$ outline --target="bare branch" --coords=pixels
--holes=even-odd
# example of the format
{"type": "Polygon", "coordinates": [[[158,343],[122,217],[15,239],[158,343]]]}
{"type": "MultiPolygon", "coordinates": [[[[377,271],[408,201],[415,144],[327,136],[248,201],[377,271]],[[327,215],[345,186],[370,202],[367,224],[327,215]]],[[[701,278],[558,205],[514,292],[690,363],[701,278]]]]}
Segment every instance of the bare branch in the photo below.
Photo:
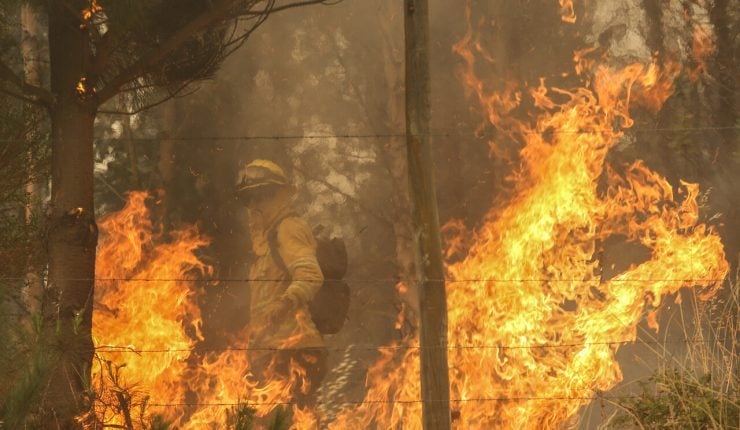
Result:
{"type": "MultiPolygon", "coordinates": [[[[299,7],[311,5],[333,5],[341,3],[344,0],[336,0],[332,1],[322,0],[305,0],[307,1],[296,2],[280,6],[270,8],[269,13],[273,13],[283,11],[294,8],[299,7]]],[[[261,14],[261,12],[249,12],[244,15],[251,16],[256,16],[261,14]]]]}
{"type": "Polygon", "coordinates": [[[283,11],[294,8],[298,7],[321,4],[322,5],[333,5],[341,3],[344,0],[336,0],[332,1],[322,0],[306,0],[306,1],[290,3],[282,6],[274,7],[269,11],[272,13],[283,11]]]}
{"type": "Polygon", "coordinates": [[[54,99],[52,94],[48,91],[40,87],[28,83],[20,77],[8,66],[4,62],[0,61],[0,79],[4,80],[17,88],[22,92],[19,94],[5,90],[2,91],[14,97],[23,99],[25,101],[46,107],[51,107],[54,99]]]}
{"type": "Polygon", "coordinates": [[[135,115],[149,109],[164,103],[173,98],[188,95],[193,93],[198,89],[195,89],[185,94],[181,94],[183,90],[189,86],[194,81],[190,80],[180,85],[176,90],[170,92],[165,96],[154,102],[140,107],[130,111],[110,110],[98,110],[98,114],[119,115],[126,115],[128,116],[135,115]]]}
{"type": "Polygon", "coordinates": [[[107,83],[108,84],[97,93],[96,97],[99,105],[103,103],[118,93],[121,87],[144,74],[154,65],[165,59],[176,50],[192,36],[227,17],[229,10],[240,0],[222,0],[214,3],[213,8],[189,22],[171,37],[156,48],[145,54],[137,61],[107,83]]]}

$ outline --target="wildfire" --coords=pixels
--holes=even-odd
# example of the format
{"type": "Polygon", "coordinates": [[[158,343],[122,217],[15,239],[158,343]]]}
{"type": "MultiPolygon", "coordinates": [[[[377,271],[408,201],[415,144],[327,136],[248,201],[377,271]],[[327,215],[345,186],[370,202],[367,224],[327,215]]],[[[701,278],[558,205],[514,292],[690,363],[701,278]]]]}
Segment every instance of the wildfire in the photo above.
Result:
{"type": "MultiPolygon", "coordinates": [[[[94,416],[80,418],[92,428],[98,423],[145,428],[145,423],[157,414],[182,429],[224,428],[227,418],[226,410],[229,406],[233,412],[249,404],[257,417],[266,416],[278,405],[287,401],[290,388],[295,380],[285,380],[275,377],[259,385],[252,376],[247,356],[247,332],[241,333],[229,350],[209,352],[201,355],[192,352],[201,340],[201,313],[196,301],[200,291],[191,280],[212,275],[212,268],[200,260],[197,251],[210,243],[193,225],[170,233],[167,237],[155,232],[145,202],[148,194],[141,192],[131,192],[124,210],[104,217],[99,223],[101,235],[96,264],[97,279],[93,320],[93,335],[97,351],[92,374],[96,394],[94,416]]],[[[313,413],[293,407],[292,415],[296,428],[304,428],[317,420],[313,413]]]]}
{"type": "Polygon", "coordinates": [[[712,35],[712,31],[708,24],[701,22],[695,22],[693,25],[693,34],[691,46],[691,57],[695,65],[687,71],[690,78],[694,82],[700,79],[703,75],[707,73],[708,67],[707,60],[715,53],[716,47],[712,35]]]}
{"type": "MultiPolygon", "coordinates": [[[[698,185],[681,182],[676,196],[673,186],[639,160],[623,170],[606,164],[606,156],[633,123],[628,110],[635,103],[657,111],[673,90],[672,83],[678,72],[676,65],[633,64],[620,70],[581,61],[578,65],[588,76],[585,87],[568,90],[539,86],[528,92],[539,112],[533,123],[518,120],[509,114],[525,96],[508,84],[503,92],[488,92],[487,83],[475,74],[475,38],[470,31],[455,48],[465,63],[463,82],[480,103],[486,120],[504,134],[521,142],[519,165],[510,178],[515,187],[508,198],[492,207],[477,230],[468,233],[460,222],[449,223],[445,231],[453,233],[448,256],[460,253],[461,244],[469,244],[464,258],[448,265],[449,371],[454,425],[458,428],[502,428],[547,429],[567,427],[577,412],[601,391],[612,389],[622,376],[615,355],[620,345],[636,340],[638,324],[647,310],[649,323],[657,330],[654,311],[665,297],[683,288],[700,288],[700,298],[707,299],[715,293],[729,270],[720,238],[712,228],[699,222],[698,185]],[[603,276],[598,256],[603,240],[618,237],[651,251],[647,261],[632,261],[630,268],[612,277],[603,276]]],[[[402,355],[385,353],[368,374],[367,403],[341,414],[332,428],[421,428],[418,350],[410,338],[402,355]]]]}
{"type": "MultiPolygon", "coordinates": [[[[576,67],[586,83],[580,88],[560,89],[541,83],[524,93],[513,82],[497,93],[475,72],[477,41],[471,30],[455,48],[464,61],[463,82],[471,95],[480,103],[487,123],[521,144],[508,196],[495,202],[476,230],[468,231],[460,220],[448,223],[448,338],[452,408],[456,428],[484,429],[495,428],[549,429],[567,427],[577,412],[600,392],[614,387],[623,377],[615,356],[619,346],[637,339],[637,325],[647,314],[651,327],[658,329],[654,312],[665,297],[683,288],[696,288],[704,300],[714,295],[729,270],[720,238],[711,227],[699,222],[699,185],[682,182],[676,188],[638,159],[625,168],[608,164],[607,155],[632,125],[629,107],[638,104],[656,112],[671,94],[678,67],[670,64],[632,64],[620,70],[597,64],[584,49],[576,55],[576,67]],[[649,251],[649,257],[610,277],[603,274],[599,257],[602,242],[616,237],[649,251]],[[524,98],[532,99],[535,120],[520,121],[512,114],[524,98]]],[[[261,418],[285,401],[300,369],[294,367],[290,381],[275,377],[258,384],[250,369],[246,332],[236,338],[230,350],[196,354],[202,321],[196,301],[199,289],[191,280],[213,272],[196,253],[209,242],[192,226],[166,236],[153,232],[143,193],[131,193],[126,208],[101,220],[93,328],[98,354],[92,376],[97,385],[96,418],[119,426],[134,420],[120,411],[146,408],[148,415],[160,414],[183,429],[224,428],[228,418],[224,407],[249,404],[261,418]],[[122,386],[137,388],[123,396],[122,386]]],[[[414,338],[380,349],[381,357],[368,371],[366,401],[345,407],[329,425],[332,429],[385,428],[421,429],[418,346],[414,338]]],[[[293,429],[315,428],[319,412],[292,407],[293,429]]],[[[571,1],[560,0],[564,20],[575,19],[571,1]]],[[[492,153],[504,152],[492,141],[492,153]]]]}
{"type": "MultiPolygon", "coordinates": [[[[195,289],[183,278],[211,271],[196,256],[195,251],[209,243],[192,227],[173,233],[171,242],[162,244],[152,230],[152,225],[145,203],[146,193],[134,192],[123,210],[103,218],[99,223],[101,235],[96,264],[97,281],[93,319],[93,336],[97,347],[103,351],[93,370],[93,379],[101,383],[105,376],[107,361],[119,365],[125,364],[119,383],[121,387],[136,384],[156,403],[181,403],[187,387],[177,380],[186,371],[189,352],[200,338],[200,311],[194,302],[195,289]],[[148,352],[137,354],[128,351],[112,352],[121,347],[136,351],[166,351],[162,353],[148,352]]],[[[105,422],[116,421],[117,415],[108,403],[118,403],[102,401],[97,403],[99,417],[105,422]]],[[[166,418],[176,422],[179,418],[171,408],[166,418]]]]}
{"type": "Polygon", "coordinates": [[[83,21],[88,21],[92,19],[95,14],[102,11],[103,9],[99,4],[98,6],[97,0],[91,0],[88,7],[82,10],[82,17],[83,21]]]}
{"type": "Polygon", "coordinates": [[[569,23],[576,23],[576,16],[574,7],[573,0],[558,0],[561,10],[561,21],[569,23]]]}

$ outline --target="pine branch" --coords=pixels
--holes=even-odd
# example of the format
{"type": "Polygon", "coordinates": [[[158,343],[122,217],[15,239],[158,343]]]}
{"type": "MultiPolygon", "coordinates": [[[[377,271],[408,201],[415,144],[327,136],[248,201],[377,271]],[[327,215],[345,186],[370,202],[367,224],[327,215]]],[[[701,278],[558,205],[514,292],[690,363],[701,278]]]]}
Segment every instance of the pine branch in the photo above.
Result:
{"type": "MultiPolygon", "coordinates": [[[[120,92],[121,88],[138,78],[145,75],[156,66],[164,61],[191,38],[201,32],[223,21],[230,19],[237,19],[241,16],[264,17],[274,12],[286,10],[297,7],[318,4],[328,4],[326,0],[307,0],[292,2],[278,6],[274,6],[274,1],[267,7],[258,11],[251,11],[252,7],[258,4],[260,0],[248,0],[250,12],[233,13],[233,9],[245,0],[219,0],[213,2],[212,8],[193,19],[154,49],[146,53],[135,62],[110,80],[96,95],[96,101],[99,106],[120,92]]],[[[242,38],[248,35],[265,20],[260,19],[242,38]]],[[[96,69],[102,69],[103,65],[98,63],[96,69]]]]}

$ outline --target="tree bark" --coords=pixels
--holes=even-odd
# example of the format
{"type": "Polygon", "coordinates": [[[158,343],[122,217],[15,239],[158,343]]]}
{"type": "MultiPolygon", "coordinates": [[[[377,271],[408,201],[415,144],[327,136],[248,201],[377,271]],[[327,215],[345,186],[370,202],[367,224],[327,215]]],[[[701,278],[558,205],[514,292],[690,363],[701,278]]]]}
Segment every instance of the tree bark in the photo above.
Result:
{"type": "Polygon", "coordinates": [[[129,170],[131,177],[131,184],[133,189],[137,190],[141,189],[141,184],[138,166],[138,159],[136,143],[133,139],[133,135],[131,123],[131,117],[127,117],[122,121],[123,129],[123,134],[127,159],[129,166],[129,170]]]}
{"type": "Polygon", "coordinates": [[[170,100],[161,106],[161,121],[164,132],[159,144],[158,153],[157,168],[159,175],[159,180],[156,191],[159,203],[156,207],[155,212],[156,219],[160,229],[163,233],[169,231],[171,226],[170,219],[170,214],[172,207],[172,196],[173,192],[172,187],[175,174],[175,149],[176,141],[173,139],[176,134],[176,118],[177,112],[175,100],[170,100]]]}
{"type": "Polygon", "coordinates": [[[75,89],[84,75],[88,49],[86,33],[80,30],[80,20],[73,11],[81,11],[85,5],[84,1],[68,2],[49,2],[49,39],[51,78],[51,88],[56,100],[50,111],[51,122],[52,158],[51,175],[52,187],[48,238],[49,280],[43,303],[45,339],[55,364],[51,371],[42,404],[45,428],[76,428],[74,418],[88,407],[86,395],[93,352],[93,344],[91,335],[97,229],[94,216],[93,195],[93,126],[97,107],[75,89]]]}
{"type": "Polygon", "coordinates": [[[417,274],[419,279],[421,395],[422,399],[423,429],[428,430],[434,429],[449,430],[451,425],[449,398],[449,381],[447,359],[447,319],[446,296],[440,234],[430,141],[430,118],[429,27],[428,6],[426,0],[405,0],[406,104],[406,126],[410,189],[415,228],[417,274]]]}
{"type": "MultiPolygon", "coordinates": [[[[40,31],[37,14],[33,7],[27,3],[22,3],[21,8],[21,14],[22,37],[20,47],[23,60],[25,80],[29,84],[39,87],[41,86],[39,37],[40,31]]],[[[40,309],[40,302],[42,295],[42,284],[38,268],[30,257],[26,269],[26,279],[23,294],[24,304],[30,315],[36,315],[40,309]]],[[[25,189],[27,197],[24,213],[26,225],[31,225],[34,209],[34,204],[38,201],[37,196],[38,191],[33,170],[33,153],[29,150],[28,159],[28,178],[25,189]]],[[[28,124],[36,123],[35,110],[27,109],[23,117],[28,118],[28,124]]],[[[34,136],[33,132],[29,132],[26,137],[29,147],[33,144],[32,140],[34,136]]],[[[30,326],[30,321],[25,322],[30,326]]]]}
{"type": "Polygon", "coordinates": [[[738,87],[735,51],[733,47],[733,34],[730,21],[731,17],[728,0],[715,0],[710,12],[710,19],[714,27],[716,36],[716,59],[714,63],[714,73],[721,86],[718,92],[718,100],[717,113],[714,126],[721,127],[720,133],[723,139],[723,155],[729,156],[738,150],[738,131],[735,127],[738,115],[736,101],[738,87]]]}
{"type": "MultiPolygon", "coordinates": [[[[662,63],[665,58],[665,49],[663,25],[663,11],[661,7],[661,0],[643,0],[642,4],[645,12],[646,22],[648,28],[645,37],[646,43],[651,52],[658,64],[663,65],[662,63]]],[[[671,147],[671,142],[661,133],[651,133],[643,138],[647,147],[650,148],[651,153],[660,154],[653,164],[668,176],[672,170],[671,165],[675,157],[675,153],[671,147]]],[[[669,122],[672,116],[672,110],[669,102],[661,110],[654,114],[649,115],[645,120],[648,128],[662,128],[669,122]]]]}
{"type": "MultiPolygon", "coordinates": [[[[401,332],[404,338],[416,336],[418,327],[418,286],[415,279],[414,249],[411,212],[408,183],[408,172],[405,142],[402,138],[391,137],[383,148],[382,161],[389,173],[393,191],[391,197],[393,204],[393,213],[392,222],[395,240],[396,263],[401,281],[407,288],[399,292],[399,297],[406,305],[403,325],[401,332]]],[[[385,129],[390,135],[404,129],[404,63],[402,43],[394,32],[394,25],[398,24],[394,18],[396,11],[395,5],[382,3],[379,7],[378,29],[382,37],[383,75],[385,79],[385,84],[390,93],[385,99],[382,121],[377,129],[385,129]]],[[[368,118],[373,117],[368,109],[368,118]]]]}
{"type": "Polygon", "coordinates": [[[652,54],[656,56],[659,60],[663,58],[665,49],[664,48],[664,35],[662,26],[663,24],[663,14],[661,6],[661,0],[643,0],[643,5],[647,19],[648,31],[646,37],[646,42],[652,54]]]}
{"type": "MultiPolygon", "coordinates": [[[[740,164],[736,155],[740,152],[740,137],[738,133],[738,100],[737,57],[738,51],[733,40],[737,36],[732,30],[732,9],[730,0],[715,0],[708,14],[716,36],[716,51],[714,60],[710,67],[710,73],[717,80],[714,84],[716,95],[710,126],[717,127],[720,138],[716,149],[712,171],[715,173],[718,193],[727,197],[725,216],[727,220],[740,218],[740,195],[737,191],[736,186],[740,164]]],[[[731,259],[740,260],[740,231],[730,225],[720,227],[731,259]]]]}

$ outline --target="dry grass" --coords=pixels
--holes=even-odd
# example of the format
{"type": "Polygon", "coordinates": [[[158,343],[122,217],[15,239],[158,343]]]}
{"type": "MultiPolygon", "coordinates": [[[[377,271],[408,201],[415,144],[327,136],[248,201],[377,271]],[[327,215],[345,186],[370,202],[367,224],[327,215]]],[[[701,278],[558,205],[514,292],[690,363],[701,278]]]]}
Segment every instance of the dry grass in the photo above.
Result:
{"type": "Polygon", "coordinates": [[[612,402],[619,410],[603,423],[599,428],[682,429],[740,429],[740,400],[737,395],[740,384],[738,353],[740,302],[740,284],[738,280],[739,273],[735,273],[733,280],[728,280],[720,293],[713,299],[707,302],[698,301],[695,293],[690,294],[691,301],[680,305],[676,317],[688,344],[687,352],[677,356],[668,343],[654,350],[660,365],[651,378],[639,382],[640,392],[635,396],[612,402]]]}

